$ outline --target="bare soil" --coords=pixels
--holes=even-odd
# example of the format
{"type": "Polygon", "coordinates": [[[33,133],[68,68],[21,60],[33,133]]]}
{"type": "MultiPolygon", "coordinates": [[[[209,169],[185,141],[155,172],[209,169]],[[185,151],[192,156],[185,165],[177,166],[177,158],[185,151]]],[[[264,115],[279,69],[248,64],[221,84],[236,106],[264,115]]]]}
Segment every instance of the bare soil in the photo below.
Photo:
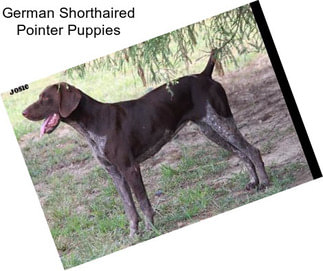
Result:
{"type": "MultiPolygon", "coordinates": [[[[295,181],[292,185],[297,185],[313,179],[309,169],[295,130],[274,72],[267,54],[259,57],[246,66],[236,71],[227,74],[221,77],[217,76],[213,78],[220,82],[225,88],[234,117],[241,132],[249,142],[260,149],[266,167],[281,168],[291,163],[298,163],[304,165],[294,172],[295,181]]],[[[161,165],[167,165],[175,168],[183,156],[183,147],[187,146],[198,149],[210,145],[210,148],[214,148],[214,154],[219,147],[209,141],[199,130],[199,127],[192,123],[188,123],[179,133],[154,156],[141,164],[143,179],[149,194],[154,195],[159,188],[158,184],[161,174],[161,165]]],[[[204,181],[206,183],[211,183],[215,186],[221,186],[229,182],[233,175],[244,170],[244,163],[233,155],[227,158],[228,166],[220,175],[204,181]]],[[[71,164],[68,168],[69,173],[75,176],[82,176],[91,170],[98,162],[94,159],[89,159],[71,164]]],[[[61,124],[55,132],[55,136],[63,138],[67,135],[76,133],[70,126],[61,124]]],[[[22,137],[19,143],[22,149],[32,141],[39,141],[39,133],[31,133],[22,137]]],[[[45,184],[39,183],[34,185],[42,203],[49,193],[45,184]]],[[[150,197],[154,207],[160,201],[167,201],[167,195],[150,197]]],[[[236,197],[247,194],[245,190],[234,192],[236,197]]],[[[81,144],[78,148],[88,148],[84,140],[81,144]]],[[[199,219],[203,218],[207,214],[200,214],[199,219]]],[[[50,174],[55,174],[55,168],[50,174]]]]}
{"type": "MultiPolygon", "coordinates": [[[[156,212],[156,227],[161,234],[214,215],[305,182],[313,180],[283,97],[268,57],[264,55],[259,57],[243,68],[214,79],[221,82],[225,88],[234,117],[241,132],[249,142],[259,148],[273,184],[264,191],[245,191],[244,186],[248,179],[244,173],[244,163],[233,155],[221,155],[221,148],[202,135],[196,125],[189,123],[167,144],[155,155],[141,164],[143,179],[152,204],[156,212]],[[177,179],[166,175],[172,173],[172,169],[179,169],[177,179]],[[182,167],[184,161],[194,161],[186,167],[182,167]],[[198,172],[204,172],[200,175],[193,175],[198,172]],[[165,168],[171,169],[169,173],[165,168]],[[210,165],[215,168],[210,170],[210,165]],[[213,170],[218,167],[219,171],[213,170]]],[[[104,255],[155,236],[155,232],[145,232],[136,242],[126,238],[128,231],[122,212],[122,205],[116,191],[112,192],[113,186],[107,179],[107,175],[90,154],[90,149],[84,139],[68,125],[61,123],[59,128],[53,134],[40,139],[38,130],[23,136],[19,141],[37,192],[59,253],[65,266],[70,267],[92,259],[94,254],[104,255]]]]}
{"type": "MultiPolygon", "coordinates": [[[[265,165],[273,167],[275,166],[280,167],[290,163],[296,163],[307,164],[302,169],[295,172],[294,176],[296,180],[295,185],[311,180],[312,176],[308,167],[305,157],[279,85],[269,59],[267,55],[262,55],[248,65],[236,71],[229,73],[222,77],[216,76],[214,80],[219,81],[225,88],[236,123],[242,133],[249,142],[259,148],[262,154],[265,165]]],[[[142,165],[143,175],[147,175],[144,181],[149,186],[154,186],[154,179],[159,177],[151,174],[151,172],[161,172],[157,169],[163,164],[176,165],[181,157],[182,153],[181,148],[184,146],[192,146],[209,144],[210,142],[199,130],[198,126],[192,123],[188,123],[176,136],[172,141],[167,144],[153,157],[145,161],[142,165]]],[[[228,160],[229,166],[221,180],[229,180],[234,173],[240,172],[244,167],[244,163],[234,156],[231,156],[228,160]]]]}

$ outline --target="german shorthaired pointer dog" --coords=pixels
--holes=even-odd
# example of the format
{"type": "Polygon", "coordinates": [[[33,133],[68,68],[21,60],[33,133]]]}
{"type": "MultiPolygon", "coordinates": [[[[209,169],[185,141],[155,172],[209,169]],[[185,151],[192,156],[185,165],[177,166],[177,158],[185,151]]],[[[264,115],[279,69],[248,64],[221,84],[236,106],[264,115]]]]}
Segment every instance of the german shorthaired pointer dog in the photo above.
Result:
{"type": "Polygon", "coordinates": [[[130,222],[130,237],[138,232],[138,223],[140,219],[134,203],[131,191],[133,192],[145,217],[146,228],[150,230],[153,223],[154,211],[147,196],[145,188],[143,183],[139,164],[155,154],[189,121],[196,123],[207,138],[240,157],[244,162],[250,175],[250,181],[245,189],[262,188],[270,184],[259,150],[247,142],[236,127],[225,92],[221,84],[213,80],[211,76],[214,66],[214,51],[212,51],[206,67],[202,73],[179,78],[174,84],[163,85],[155,89],[138,99],[110,104],[98,102],[75,87],[65,83],[60,83],[49,86],[41,93],[38,100],[23,111],[23,116],[33,121],[44,120],[41,129],[41,135],[53,132],[61,121],[70,125],[86,138],[93,151],[94,155],[111,176],[124,205],[125,212],[130,222]]]}

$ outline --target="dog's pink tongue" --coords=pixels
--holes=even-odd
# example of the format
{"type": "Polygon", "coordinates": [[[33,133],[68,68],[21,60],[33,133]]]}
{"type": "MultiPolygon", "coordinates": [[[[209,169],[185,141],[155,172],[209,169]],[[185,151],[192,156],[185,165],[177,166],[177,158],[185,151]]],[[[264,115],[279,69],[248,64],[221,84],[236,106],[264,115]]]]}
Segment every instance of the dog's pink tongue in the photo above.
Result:
{"type": "Polygon", "coordinates": [[[48,116],[42,124],[40,130],[40,136],[41,138],[44,134],[46,130],[47,125],[51,117],[50,115],[49,118],[48,116]]]}

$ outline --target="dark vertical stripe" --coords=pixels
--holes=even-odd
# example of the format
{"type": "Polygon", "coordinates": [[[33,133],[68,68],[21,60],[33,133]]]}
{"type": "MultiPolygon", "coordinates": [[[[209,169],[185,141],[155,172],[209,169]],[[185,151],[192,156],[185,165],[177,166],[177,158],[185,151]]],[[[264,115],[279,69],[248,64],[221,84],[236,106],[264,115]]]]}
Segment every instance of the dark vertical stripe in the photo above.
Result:
{"type": "Polygon", "coordinates": [[[251,8],[258,26],[274,70],[282,92],[290,114],[295,128],[296,130],[306,158],[311,171],[312,175],[314,179],[322,177],[322,174],[309,139],[304,125],[298,109],[285,73],[277,51],[275,46],[267,24],[262,10],[259,1],[254,2],[250,3],[251,8]]]}

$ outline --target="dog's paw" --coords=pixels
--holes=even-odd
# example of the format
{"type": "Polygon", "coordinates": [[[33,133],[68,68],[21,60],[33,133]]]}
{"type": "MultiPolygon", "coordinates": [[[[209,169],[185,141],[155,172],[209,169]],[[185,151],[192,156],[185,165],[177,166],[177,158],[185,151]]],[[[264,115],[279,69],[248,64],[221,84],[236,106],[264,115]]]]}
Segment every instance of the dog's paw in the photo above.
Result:
{"type": "Polygon", "coordinates": [[[246,185],[245,189],[249,191],[255,189],[259,190],[257,191],[265,190],[265,188],[269,186],[269,182],[259,182],[261,183],[255,182],[250,182],[246,185]]]}
{"type": "Polygon", "coordinates": [[[262,182],[264,183],[260,183],[258,186],[258,190],[261,190],[259,191],[264,190],[269,186],[269,182],[262,182]]]}
{"type": "Polygon", "coordinates": [[[136,229],[130,228],[129,238],[132,239],[136,237],[139,233],[138,229],[136,229]]]}
{"type": "Polygon", "coordinates": [[[258,182],[250,182],[246,185],[245,189],[249,191],[254,189],[258,187],[258,182]]]}

